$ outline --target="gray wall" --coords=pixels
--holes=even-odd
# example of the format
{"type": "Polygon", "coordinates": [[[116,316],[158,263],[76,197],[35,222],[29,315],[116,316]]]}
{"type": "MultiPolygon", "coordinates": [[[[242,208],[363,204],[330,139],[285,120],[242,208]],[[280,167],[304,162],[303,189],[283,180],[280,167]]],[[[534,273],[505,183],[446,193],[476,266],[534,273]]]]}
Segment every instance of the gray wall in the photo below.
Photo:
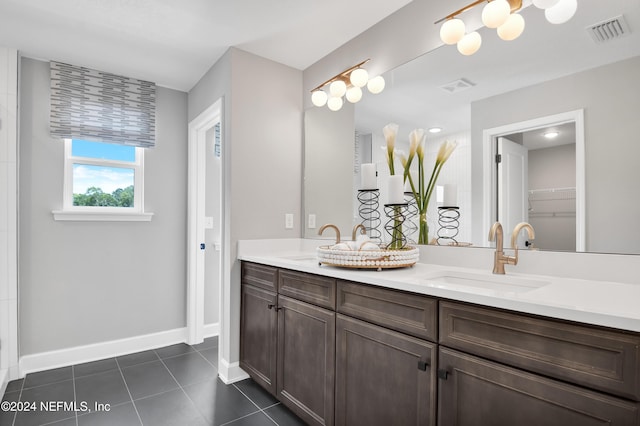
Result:
{"type": "Polygon", "coordinates": [[[267,238],[297,238],[301,236],[302,153],[302,72],[232,47],[207,73],[189,93],[189,120],[194,118],[219,98],[224,97],[223,160],[223,186],[226,190],[224,218],[228,233],[223,236],[229,250],[223,254],[223,268],[227,268],[223,285],[229,315],[224,314],[222,336],[227,340],[222,346],[224,360],[238,362],[239,345],[240,268],[236,252],[237,240],[267,238]],[[294,229],[285,229],[285,213],[294,213],[294,229]]]}
{"type": "MultiPolygon", "coordinates": [[[[317,238],[319,229],[323,224],[332,223],[341,230],[343,239],[350,239],[354,214],[354,192],[351,183],[354,179],[354,162],[355,148],[354,105],[347,102],[340,111],[334,112],[326,108],[313,107],[305,111],[304,124],[305,131],[304,154],[304,194],[311,195],[304,200],[305,209],[302,224],[305,231],[304,236],[308,238],[317,238]],[[308,229],[308,214],[316,214],[316,229],[308,229]]],[[[324,235],[333,238],[335,233],[328,230],[324,235]]]]}
{"type": "Polygon", "coordinates": [[[151,222],[54,222],[51,211],[62,208],[64,144],[48,135],[49,107],[49,63],[23,58],[21,64],[20,103],[19,242],[19,284],[20,354],[25,355],[185,327],[186,272],[187,94],[159,87],[157,93],[157,147],[145,151],[145,209],[155,214],[151,222]]]}
{"type": "MultiPolygon", "coordinates": [[[[549,250],[576,251],[576,199],[564,199],[563,192],[556,194],[538,194],[530,198],[529,204],[530,208],[528,222],[534,227],[536,235],[535,244],[538,248],[549,250]]],[[[528,151],[528,190],[559,188],[575,188],[576,182],[576,160],[575,143],[553,147],[533,150],[528,151]]]]}
{"type": "MultiPolygon", "coordinates": [[[[640,158],[640,121],[637,116],[640,106],[640,57],[630,59],[472,103],[471,108],[472,153],[473,210],[477,212],[482,212],[482,133],[485,129],[578,109],[585,110],[586,201],[586,250],[592,252],[619,253],[640,253],[640,241],[636,238],[628,238],[629,235],[640,235],[640,203],[637,199],[637,184],[640,180],[640,168],[634,163],[626,160],[640,158]],[[616,213],[612,222],[612,211],[616,213]]],[[[476,219],[473,229],[481,229],[481,224],[476,219]]]]}

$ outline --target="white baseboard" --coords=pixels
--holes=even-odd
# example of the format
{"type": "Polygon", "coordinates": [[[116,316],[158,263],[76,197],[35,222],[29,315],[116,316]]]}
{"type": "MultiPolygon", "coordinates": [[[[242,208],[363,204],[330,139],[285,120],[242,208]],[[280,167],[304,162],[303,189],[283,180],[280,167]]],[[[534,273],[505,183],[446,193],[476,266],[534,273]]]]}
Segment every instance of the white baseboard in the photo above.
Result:
{"type": "Polygon", "coordinates": [[[229,384],[233,383],[249,378],[249,375],[245,371],[241,369],[238,362],[233,363],[229,364],[225,359],[219,359],[218,374],[220,378],[225,384],[229,384]]]}
{"type": "Polygon", "coordinates": [[[20,377],[24,377],[28,373],[40,371],[108,358],[162,347],[187,341],[187,328],[180,328],[161,332],[93,344],[65,349],[22,356],[19,361],[19,367],[20,377]]]}
{"type": "Polygon", "coordinates": [[[204,337],[206,338],[215,336],[219,336],[220,332],[220,328],[219,323],[213,323],[209,324],[205,324],[204,327],[204,337]]]}

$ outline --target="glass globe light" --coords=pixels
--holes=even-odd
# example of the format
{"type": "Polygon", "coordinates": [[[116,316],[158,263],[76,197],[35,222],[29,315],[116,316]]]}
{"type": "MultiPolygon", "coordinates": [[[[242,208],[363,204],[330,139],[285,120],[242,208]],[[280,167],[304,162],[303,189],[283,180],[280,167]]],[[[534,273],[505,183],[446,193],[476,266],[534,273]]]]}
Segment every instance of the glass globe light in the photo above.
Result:
{"type": "Polygon", "coordinates": [[[359,68],[358,68],[351,72],[350,77],[350,81],[352,85],[357,87],[359,88],[363,87],[367,84],[368,78],[368,73],[365,69],[359,68]]]}
{"type": "Polygon", "coordinates": [[[568,21],[572,18],[575,13],[577,9],[577,0],[561,0],[555,5],[545,10],[545,16],[548,21],[553,24],[560,24],[564,23],[568,21]]]}
{"type": "Polygon", "coordinates": [[[523,17],[519,14],[515,13],[510,15],[506,22],[497,29],[497,33],[499,37],[503,40],[508,41],[514,40],[520,36],[524,30],[525,26],[525,22],[523,17]]]}
{"type": "Polygon", "coordinates": [[[355,103],[361,100],[363,94],[361,88],[357,86],[351,86],[347,91],[345,96],[348,101],[352,103],[355,103]]]}
{"type": "Polygon", "coordinates": [[[462,40],[457,43],[457,48],[460,53],[467,56],[474,54],[480,47],[482,42],[482,38],[478,32],[475,31],[464,36],[462,40]]]}
{"type": "Polygon", "coordinates": [[[329,89],[330,95],[333,97],[342,97],[346,92],[346,84],[344,81],[340,80],[336,80],[330,84],[329,89]]]}
{"type": "Polygon", "coordinates": [[[378,94],[382,92],[384,89],[385,85],[385,81],[383,77],[382,76],[378,76],[369,80],[367,84],[367,87],[370,93],[374,94],[378,94]]]}
{"type": "Polygon", "coordinates": [[[330,97],[328,100],[327,104],[328,108],[332,111],[337,111],[341,109],[343,105],[343,101],[341,97],[330,97]]]}
{"type": "Polygon", "coordinates": [[[446,44],[450,45],[455,44],[463,38],[465,34],[465,25],[462,20],[457,18],[453,18],[445,21],[442,25],[440,31],[440,37],[442,41],[446,44]]]}
{"type": "Polygon", "coordinates": [[[547,9],[557,4],[560,0],[533,0],[533,4],[538,8],[543,9],[547,9]]]}
{"type": "Polygon", "coordinates": [[[482,21],[485,26],[489,28],[496,28],[503,24],[508,18],[511,12],[511,6],[507,0],[493,0],[486,5],[483,9],[482,14],[482,21]]]}
{"type": "Polygon", "coordinates": [[[324,106],[327,102],[328,96],[323,90],[317,90],[312,93],[312,102],[315,106],[320,107],[324,106]]]}

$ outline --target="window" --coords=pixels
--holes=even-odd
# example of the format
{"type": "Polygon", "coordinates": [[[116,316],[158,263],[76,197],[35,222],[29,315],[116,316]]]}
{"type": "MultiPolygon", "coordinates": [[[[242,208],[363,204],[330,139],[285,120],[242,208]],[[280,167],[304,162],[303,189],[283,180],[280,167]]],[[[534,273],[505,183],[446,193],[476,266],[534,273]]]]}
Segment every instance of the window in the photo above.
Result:
{"type": "Polygon", "coordinates": [[[155,147],[155,110],[156,88],[155,83],[112,74],[83,67],[50,61],[50,136],[65,140],[64,189],[62,211],[53,211],[55,220],[150,220],[152,215],[144,212],[143,149],[155,147]]]}
{"type": "Polygon", "coordinates": [[[55,220],[150,220],[151,214],[144,214],[144,186],[143,181],[144,173],[143,166],[144,148],[131,146],[87,141],[76,139],[65,139],[64,178],[63,211],[54,212],[55,220]]]}

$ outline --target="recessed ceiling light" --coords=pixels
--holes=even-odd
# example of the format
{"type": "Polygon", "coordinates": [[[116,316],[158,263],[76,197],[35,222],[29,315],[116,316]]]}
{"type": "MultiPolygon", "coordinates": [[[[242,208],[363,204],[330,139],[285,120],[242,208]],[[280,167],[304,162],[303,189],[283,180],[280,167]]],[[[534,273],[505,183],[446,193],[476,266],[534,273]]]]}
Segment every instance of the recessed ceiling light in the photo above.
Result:
{"type": "Polygon", "coordinates": [[[559,132],[557,131],[551,131],[543,133],[543,136],[548,139],[552,139],[556,138],[559,134],[559,132]]]}
{"type": "Polygon", "coordinates": [[[429,128],[428,131],[433,134],[438,133],[440,133],[442,130],[442,128],[438,127],[431,127],[433,128],[429,128]]]}

